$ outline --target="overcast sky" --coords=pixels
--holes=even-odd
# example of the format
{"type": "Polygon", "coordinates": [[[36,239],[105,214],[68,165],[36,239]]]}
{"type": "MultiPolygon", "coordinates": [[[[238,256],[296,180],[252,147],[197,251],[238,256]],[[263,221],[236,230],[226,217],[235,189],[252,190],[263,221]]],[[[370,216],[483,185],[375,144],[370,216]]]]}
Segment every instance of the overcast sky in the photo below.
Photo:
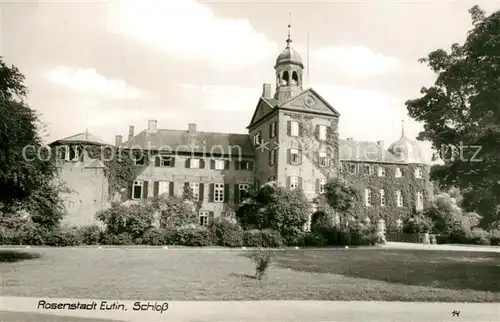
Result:
{"type": "MultiPolygon", "coordinates": [[[[51,141],[87,130],[113,144],[115,134],[127,135],[129,125],[134,125],[137,132],[146,128],[148,119],[157,119],[159,128],[186,129],[189,122],[198,123],[198,130],[244,133],[258,101],[264,83],[275,84],[273,65],[278,54],[284,48],[290,12],[292,17],[292,38],[306,64],[307,32],[309,30],[309,80],[305,87],[313,87],[341,113],[339,129],[341,138],[350,137],[360,140],[385,141],[387,146],[401,136],[401,119],[405,116],[405,133],[413,140],[422,126],[406,117],[405,100],[417,97],[422,86],[432,84],[435,76],[416,60],[437,48],[448,49],[453,42],[463,42],[471,24],[467,10],[475,4],[468,1],[397,2],[393,1],[327,1],[319,2],[277,1],[231,1],[147,0],[29,1],[1,2],[1,54],[7,64],[15,64],[26,76],[30,91],[29,104],[42,114],[41,119],[49,127],[46,140],[51,141]]],[[[477,2],[488,13],[500,9],[500,3],[491,2],[477,2]]],[[[428,156],[430,151],[423,144],[428,156]]]]}

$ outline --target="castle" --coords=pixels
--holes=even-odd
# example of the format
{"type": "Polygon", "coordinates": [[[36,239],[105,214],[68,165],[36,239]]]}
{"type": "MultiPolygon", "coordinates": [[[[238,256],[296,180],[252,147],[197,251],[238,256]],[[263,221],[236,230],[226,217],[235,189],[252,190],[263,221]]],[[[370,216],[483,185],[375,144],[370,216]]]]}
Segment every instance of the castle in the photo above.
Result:
{"type": "Polygon", "coordinates": [[[181,196],[186,187],[190,188],[194,196],[202,202],[199,213],[200,225],[206,225],[215,217],[234,213],[238,204],[249,188],[271,181],[291,189],[302,189],[311,203],[311,214],[315,211],[314,197],[321,193],[328,178],[341,176],[357,187],[364,199],[354,209],[360,218],[383,218],[392,222],[424,208],[432,196],[429,174],[429,166],[423,159],[417,144],[406,137],[403,130],[400,138],[385,149],[382,142],[362,142],[351,139],[340,140],[338,130],[340,113],[312,88],[303,89],[304,64],[298,52],[292,48],[289,34],[285,48],[277,57],[275,66],[276,90],[272,93],[270,84],[264,84],[252,118],[247,128],[248,134],[219,133],[198,131],[196,124],[189,124],[186,130],[160,129],[156,120],[150,120],[146,129],[136,134],[131,125],[126,142],[120,134],[115,137],[115,147],[146,151],[146,157],[136,159],[137,175],[121,191],[111,191],[104,161],[93,158],[85,151],[78,150],[81,145],[106,146],[104,142],[90,133],[82,133],[50,143],[50,147],[65,147],[59,158],[60,177],[72,191],[63,196],[68,214],[66,222],[72,225],[95,224],[95,213],[110,206],[112,200],[120,200],[120,194],[125,194],[128,200],[139,200],[165,194],[172,196],[181,196]]]}

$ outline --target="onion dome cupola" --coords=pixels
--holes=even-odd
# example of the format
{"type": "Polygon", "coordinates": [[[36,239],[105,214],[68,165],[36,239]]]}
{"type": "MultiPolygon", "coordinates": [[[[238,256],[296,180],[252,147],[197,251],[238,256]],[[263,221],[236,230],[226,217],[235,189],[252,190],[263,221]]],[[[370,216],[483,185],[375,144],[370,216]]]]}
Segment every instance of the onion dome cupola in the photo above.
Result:
{"type": "Polygon", "coordinates": [[[288,24],[288,36],[285,49],[280,53],[276,60],[276,63],[274,67],[276,74],[276,89],[275,98],[279,101],[284,101],[293,97],[303,91],[302,84],[302,79],[304,67],[301,56],[296,50],[291,47],[292,40],[290,30],[292,25],[288,24]]]}
{"type": "Polygon", "coordinates": [[[404,121],[402,121],[402,133],[400,138],[389,146],[388,151],[394,155],[398,160],[398,161],[415,164],[428,164],[422,156],[422,152],[419,146],[416,142],[409,139],[405,136],[404,127],[404,121]]]}

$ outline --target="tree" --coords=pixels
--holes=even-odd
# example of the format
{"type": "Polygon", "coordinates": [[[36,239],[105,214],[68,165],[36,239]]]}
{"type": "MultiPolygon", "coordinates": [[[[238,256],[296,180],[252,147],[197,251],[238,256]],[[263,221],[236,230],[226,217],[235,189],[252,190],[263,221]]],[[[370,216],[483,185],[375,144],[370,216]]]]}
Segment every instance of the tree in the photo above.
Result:
{"type": "Polygon", "coordinates": [[[96,214],[96,218],[106,225],[106,234],[118,236],[116,235],[127,234],[133,238],[139,238],[143,236],[145,232],[152,228],[154,220],[154,212],[151,206],[147,204],[140,204],[126,205],[118,203],[113,203],[111,207],[96,214]]]}
{"type": "Polygon", "coordinates": [[[11,216],[21,210],[27,210],[33,217],[34,221],[51,226],[56,225],[62,217],[64,211],[59,195],[59,186],[54,183],[57,172],[55,161],[52,157],[49,150],[42,147],[42,141],[38,133],[40,123],[36,112],[24,103],[28,91],[24,83],[24,77],[15,66],[8,67],[0,57],[0,191],[0,212],[2,216],[11,216]]]}
{"type": "Polygon", "coordinates": [[[245,229],[271,229],[280,233],[283,238],[287,239],[296,237],[302,230],[304,225],[307,221],[309,209],[309,204],[304,194],[301,190],[289,190],[274,183],[267,183],[258,189],[247,199],[241,203],[236,213],[237,218],[241,225],[245,229]]]}
{"type": "Polygon", "coordinates": [[[198,224],[199,222],[195,207],[191,201],[186,199],[173,196],[167,196],[161,195],[151,201],[151,205],[152,211],[156,211],[160,213],[160,226],[163,228],[173,228],[191,224],[198,224]]]}
{"type": "Polygon", "coordinates": [[[326,183],[324,187],[324,192],[319,198],[324,198],[329,205],[339,216],[342,224],[347,224],[346,216],[350,213],[349,212],[353,207],[355,203],[359,201],[359,193],[356,188],[337,178],[333,178],[326,183]]]}
{"type": "Polygon", "coordinates": [[[418,139],[432,142],[433,148],[438,151],[435,155],[435,159],[440,159],[442,164],[434,166],[431,171],[431,178],[437,181],[440,187],[459,187],[463,195],[462,206],[468,211],[478,211],[483,217],[484,224],[493,221],[497,212],[500,208],[500,151],[498,147],[500,140],[500,79],[500,27],[500,10],[488,16],[477,5],[468,10],[472,17],[473,29],[469,31],[464,45],[452,44],[450,53],[440,48],[419,61],[426,63],[437,76],[434,86],[421,88],[421,97],[407,101],[406,105],[410,116],[424,124],[424,130],[419,134],[418,139]]]}

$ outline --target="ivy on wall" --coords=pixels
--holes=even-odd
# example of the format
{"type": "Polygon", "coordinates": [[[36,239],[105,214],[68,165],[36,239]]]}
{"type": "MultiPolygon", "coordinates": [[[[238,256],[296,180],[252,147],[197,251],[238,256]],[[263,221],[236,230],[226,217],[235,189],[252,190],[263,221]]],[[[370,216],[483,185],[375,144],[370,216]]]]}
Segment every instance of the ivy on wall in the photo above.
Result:
{"type": "MultiPolygon", "coordinates": [[[[340,177],[353,186],[358,190],[360,199],[349,212],[354,218],[363,219],[369,218],[372,222],[381,218],[385,219],[388,226],[395,226],[398,219],[403,220],[413,213],[416,207],[416,193],[420,191],[423,195],[424,207],[430,202],[431,194],[429,187],[428,166],[413,164],[367,163],[356,161],[340,161],[339,156],[340,151],[338,129],[338,118],[332,118],[328,127],[326,141],[318,141],[317,126],[312,121],[318,117],[293,113],[287,113],[286,115],[299,123],[301,134],[297,139],[304,156],[309,159],[326,178],[340,177]],[[330,158],[330,163],[328,167],[318,167],[317,151],[326,150],[330,158]],[[366,206],[364,201],[365,189],[371,189],[371,206],[366,206]],[[400,190],[403,201],[403,207],[397,207],[396,190],[400,190]],[[416,178],[414,174],[417,167],[422,167],[424,178],[416,178]],[[380,206],[380,189],[384,189],[385,206],[380,206]],[[357,165],[357,173],[349,173],[349,167],[353,164],[357,165]],[[385,167],[385,176],[378,176],[378,167],[385,167]],[[395,170],[398,166],[402,172],[402,176],[396,179],[395,170]],[[365,165],[372,165],[373,173],[366,172],[365,165]]],[[[318,205],[318,210],[329,212],[329,206],[321,201],[318,205]]]]}

